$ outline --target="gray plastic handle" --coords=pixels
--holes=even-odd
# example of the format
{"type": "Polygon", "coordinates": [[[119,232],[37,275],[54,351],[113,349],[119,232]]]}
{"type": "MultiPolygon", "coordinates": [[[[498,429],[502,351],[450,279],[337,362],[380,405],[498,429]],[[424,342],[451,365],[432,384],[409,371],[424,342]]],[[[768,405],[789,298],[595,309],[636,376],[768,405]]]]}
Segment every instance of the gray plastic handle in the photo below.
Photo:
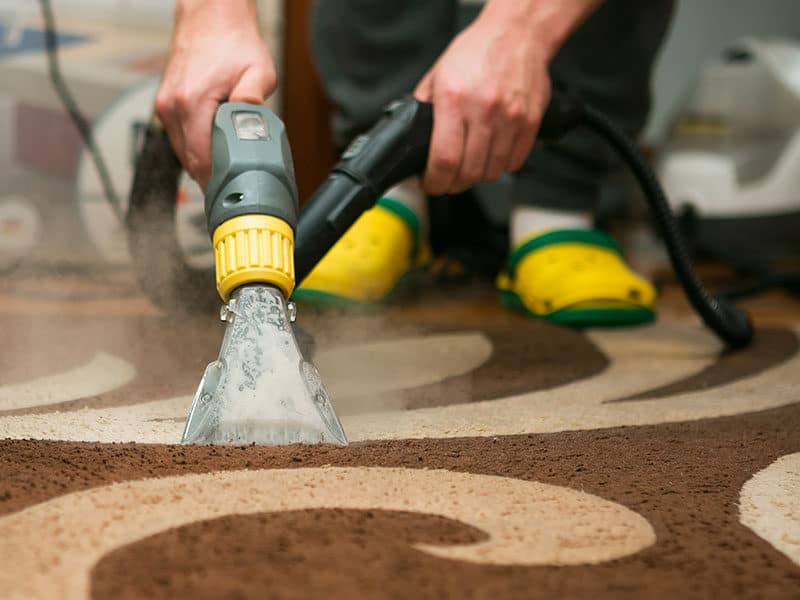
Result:
{"type": "Polygon", "coordinates": [[[210,235],[222,223],[233,217],[248,214],[264,214],[283,219],[295,230],[299,213],[298,196],[291,153],[284,124],[273,112],[261,105],[242,103],[225,103],[220,105],[215,115],[212,132],[212,171],[205,197],[205,211],[210,235]]]}

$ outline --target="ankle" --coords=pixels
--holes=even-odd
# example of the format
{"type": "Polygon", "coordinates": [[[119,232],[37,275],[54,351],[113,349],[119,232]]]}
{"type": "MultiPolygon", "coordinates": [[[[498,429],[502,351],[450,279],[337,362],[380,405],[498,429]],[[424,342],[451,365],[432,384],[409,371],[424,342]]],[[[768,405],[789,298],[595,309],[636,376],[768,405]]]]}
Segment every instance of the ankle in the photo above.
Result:
{"type": "Polygon", "coordinates": [[[516,206],[512,211],[510,227],[510,239],[512,248],[518,245],[533,236],[545,231],[561,229],[591,229],[593,224],[592,212],[588,211],[572,211],[544,208],[533,206],[516,206]]]}
{"type": "Polygon", "coordinates": [[[384,196],[402,204],[412,211],[417,217],[419,224],[419,233],[423,239],[427,239],[429,228],[429,219],[427,201],[427,197],[421,186],[421,183],[418,177],[411,177],[394,186],[385,192],[384,196]]]}

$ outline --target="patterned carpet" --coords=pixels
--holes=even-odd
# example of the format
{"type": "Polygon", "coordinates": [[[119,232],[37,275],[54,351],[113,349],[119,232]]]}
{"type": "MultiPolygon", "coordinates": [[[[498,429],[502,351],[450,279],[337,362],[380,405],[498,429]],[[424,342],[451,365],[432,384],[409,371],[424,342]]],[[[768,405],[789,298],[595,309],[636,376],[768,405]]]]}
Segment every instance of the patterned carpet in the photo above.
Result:
{"type": "Polygon", "coordinates": [[[0,568],[0,588],[10,598],[63,598],[376,597],[717,597],[796,598],[800,589],[800,303],[782,295],[767,296],[748,305],[760,326],[752,347],[730,354],[692,317],[673,290],[665,292],[660,320],[650,327],[577,332],[518,317],[497,307],[491,289],[430,290],[381,312],[320,314],[301,308],[300,323],[316,338],[315,356],[352,444],[348,447],[229,448],[177,446],[186,412],[204,365],[216,356],[223,329],[210,314],[167,319],[140,296],[129,274],[124,271],[20,274],[0,285],[0,439],[0,555],[15,558],[0,568]]]}

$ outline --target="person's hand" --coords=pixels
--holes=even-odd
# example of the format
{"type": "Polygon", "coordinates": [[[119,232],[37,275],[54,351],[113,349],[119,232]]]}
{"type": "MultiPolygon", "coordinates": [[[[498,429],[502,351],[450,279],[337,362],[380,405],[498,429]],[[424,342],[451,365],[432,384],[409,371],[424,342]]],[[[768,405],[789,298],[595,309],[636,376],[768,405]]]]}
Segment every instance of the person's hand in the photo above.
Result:
{"type": "Polygon", "coordinates": [[[178,0],[176,8],[176,23],[162,82],[156,98],[156,110],[186,171],[205,189],[210,175],[210,149],[213,118],[219,104],[226,101],[236,101],[262,104],[276,89],[276,71],[268,48],[260,34],[253,0],[178,0]]]}
{"type": "Polygon", "coordinates": [[[534,144],[541,119],[549,101],[550,91],[548,64],[567,35],[598,4],[600,0],[490,0],[476,21],[455,38],[439,59],[418,84],[414,94],[420,100],[434,103],[434,127],[423,187],[430,194],[457,193],[480,181],[497,179],[504,173],[520,169],[534,144]]]}

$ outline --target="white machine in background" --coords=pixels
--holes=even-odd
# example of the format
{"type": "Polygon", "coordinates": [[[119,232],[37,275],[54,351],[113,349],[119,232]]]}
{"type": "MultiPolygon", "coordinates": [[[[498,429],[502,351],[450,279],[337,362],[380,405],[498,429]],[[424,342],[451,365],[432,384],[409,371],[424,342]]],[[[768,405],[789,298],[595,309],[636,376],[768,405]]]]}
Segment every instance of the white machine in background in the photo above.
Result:
{"type": "Polygon", "coordinates": [[[800,256],[800,45],[791,39],[747,39],[738,41],[704,65],[695,86],[675,122],[659,156],[658,171],[674,211],[683,216],[686,232],[698,250],[740,266],[764,264],[782,256],[800,256]]]}

